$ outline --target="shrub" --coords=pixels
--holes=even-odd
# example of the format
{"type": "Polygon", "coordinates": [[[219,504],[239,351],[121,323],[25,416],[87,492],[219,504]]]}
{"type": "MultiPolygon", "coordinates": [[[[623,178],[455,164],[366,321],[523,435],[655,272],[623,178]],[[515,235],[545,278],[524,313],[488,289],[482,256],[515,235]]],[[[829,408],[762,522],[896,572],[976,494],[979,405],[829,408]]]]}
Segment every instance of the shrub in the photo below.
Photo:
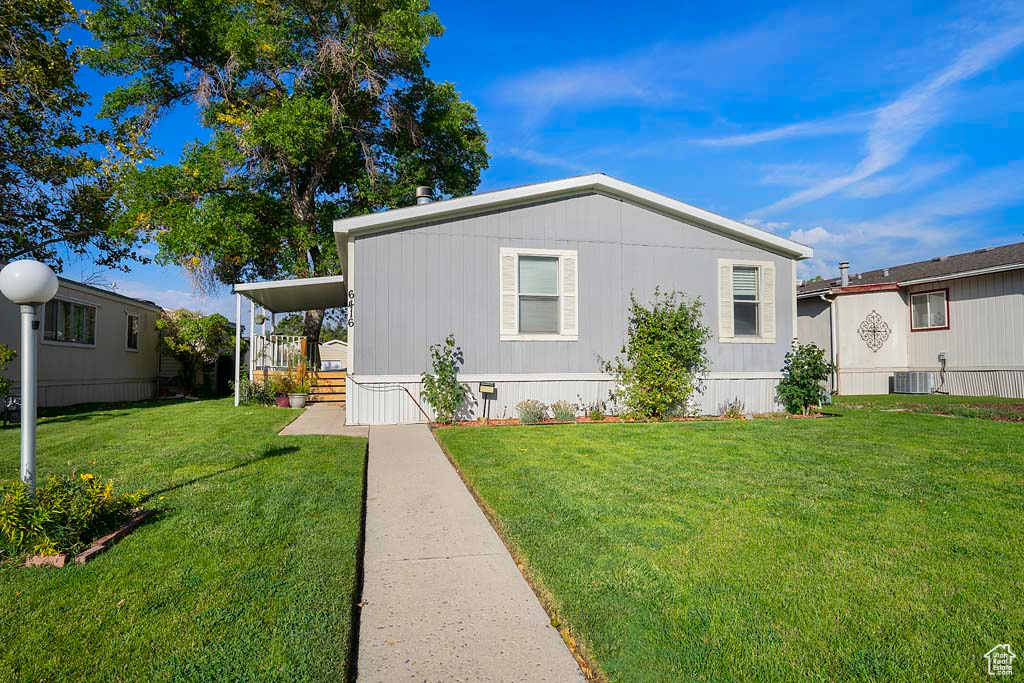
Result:
{"type": "Polygon", "coordinates": [[[550,406],[554,419],[559,422],[574,422],[576,418],[577,406],[574,404],[564,400],[561,400],[554,403],[550,406]]]}
{"type": "Polygon", "coordinates": [[[275,382],[269,378],[265,381],[253,380],[243,377],[239,383],[239,401],[243,404],[272,405],[275,401],[275,382]]]}
{"type": "Polygon", "coordinates": [[[7,364],[16,358],[16,352],[6,345],[0,344],[0,397],[2,397],[10,392],[11,382],[3,377],[2,373],[6,370],[7,364]]]}
{"type": "Polygon", "coordinates": [[[624,357],[617,357],[612,361],[601,361],[603,370],[615,376],[615,386],[610,395],[628,416],[640,419],[660,419],[686,411],[688,402],[693,392],[702,390],[702,383],[710,365],[706,346],[711,334],[710,329],[702,323],[703,304],[699,297],[690,301],[684,294],[674,291],[664,294],[656,287],[650,309],[641,305],[632,293],[626,345],[620,350],[624,357]]]}
{"type": "Polygon", "coordinates": [[[459,367],[465,362],[461,348],[456,346],[454,335],[449,333],[443,344],[432,344],[430,350],[433,374],[424,372],[421,377],[422,386],[421,395],[432,408],[437,421],[443,423],[453,423],[456,414],[468,397],[470,389],[458,380],[459,367]]]}
{"type": "Polygon", "coordinates": [[[782,372],[783,376],[779,383],[777,390],[778,399],[789,412],[807,414],[810,408],[827,400],[828,394],[824,384],[834,370],[833,364],[825,359],[825,351],[813,344],[803,345],[796,343],[786,355],[782,372]]]}
{"type": "Polygon", "coordinates": [[[515,407],[519,415],[520,422],[524,424],[536,424],[542,422],[547,415],[547,406],[539,401],[531,399],[520,401],[515,407]]]}
{"type": "Polygon", "coordinates": [[[745,413],[745,406],[743,401],[739,397],[722,404],[719,408],[719,414],[724,417],[735,419],[742,418],[745,413]]]}
{"type": "Polygon", "coordinates": [[[31,496],[26,485],[20,481],[7,482],[0,487],[0,537],[7,555],[16,555],[32,552],[38,554],[56,554],[60,552],[74,552],[123,523],[134,509],[138,507],[145,495],[144,490],[115,496],[112,481],[101,482],[91,474],[81,474],[78,478],[71,476],[52,476],[31,496]]]}

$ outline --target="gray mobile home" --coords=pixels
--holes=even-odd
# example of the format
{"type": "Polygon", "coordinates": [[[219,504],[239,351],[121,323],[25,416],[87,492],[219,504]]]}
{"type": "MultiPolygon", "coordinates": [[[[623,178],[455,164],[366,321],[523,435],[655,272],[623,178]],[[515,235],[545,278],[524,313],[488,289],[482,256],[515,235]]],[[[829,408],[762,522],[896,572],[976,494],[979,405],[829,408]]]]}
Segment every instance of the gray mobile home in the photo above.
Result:
{"type": "Polygon", "coordinates": [[[346,410],[351,425],[423,421],[418,406],[420,374],[429,367],[428,347],[453,332],[466,357],[461,376],[479,400],[479,382],[495,382],[498,394],[489,411],[492,417],[515,416],[514,405],[524,399],[596,402],[607,398],[611,383],[597,361],[619,353],[625,336],[630,292],[646,303],[656,288],[679,290],[703,300],[706,323],[712,328],[712,370],[705,392],[697,398],[701,412],[713,414],[726,402],[739,398],[750,412],[776,411],[775,390],[784,356],[796,336],[796,262],[813,254],[808,247],[601,174],[596,174],[419,205],[335,221],[334,229],[349,297],[351,319],[346,410]]]}
{"type": "Polygon", "coordinates": [[[839,278],[805,283],[798,290],[798,333],[802,342],[812,342],[827,350],[838,367],[833,388],[840,394],[884,394],[894,390],[924,392],[935,390],[960,395],[994,395],[1024,398],[1024,242],[858,273],[850,275],[847,262],[841,263],[839,278]]]}
{"type": "MultiPolygon", "coordinates": [[[[152,303],[61,278],[55,298],[40,309],[38,336],[40,343],[38,354],[39,406],[59,406],[92,402],[132,401],[153,398],[156,394],[160,354],[155,324],[161,309],[152,303]]],[[[19,307],[0,296],[0,342],[16,350],[20,347],[19,307]]],[[[20,363],[17,359],[8,366],[5,375],[14,382],[14,394],[20,393],[20,363]]]]}

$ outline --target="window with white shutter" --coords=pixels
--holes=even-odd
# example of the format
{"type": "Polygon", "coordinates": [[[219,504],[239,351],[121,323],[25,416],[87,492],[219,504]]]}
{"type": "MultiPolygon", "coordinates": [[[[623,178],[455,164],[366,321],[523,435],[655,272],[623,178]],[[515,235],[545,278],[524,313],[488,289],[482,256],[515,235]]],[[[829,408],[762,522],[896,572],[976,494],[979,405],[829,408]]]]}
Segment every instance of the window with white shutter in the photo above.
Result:
{"type": "Polygon", "coordinates": [[[775,266],[771,262],[719,259],[718,266],[719,341],[737,343],[773,343],[776,337],[775,306],[775,266]]]}
{"type": "Polygon", "coordinates": [[[500,339],[505,340],[535,341],[539,340],[574,341],[578,339],[578,252],[562,250],[502,248],[500,252],[500,339]]]}

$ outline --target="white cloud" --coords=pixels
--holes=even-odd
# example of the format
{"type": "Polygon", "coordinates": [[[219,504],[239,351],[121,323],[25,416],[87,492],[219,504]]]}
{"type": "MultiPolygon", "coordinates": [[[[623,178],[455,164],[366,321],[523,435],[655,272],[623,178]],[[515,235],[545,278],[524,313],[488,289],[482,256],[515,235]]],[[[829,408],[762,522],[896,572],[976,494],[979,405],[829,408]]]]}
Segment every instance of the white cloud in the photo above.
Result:
{"type": "MultiPolygon", "coordinates": [[[[207,314],[220,313],[233,322],[235,317],[235,305],[233,296],[229,293],[218,294],[213,296],[205,296],[192,291],[162,287],[144,281],[122,278],[113,278],[116,291],[120,294],[153,302],[165,309],[187,308],[207,314]]],[[[243,315],[247,314],[247,310],[243,305],[243,315]]]]}
{"type": "Polygon", "coordinates": [[[941,121],[946,114],[952,88],[998,63],[1024,43],[1024,26],[1016,25],[984,40],[961,52],[953,64],[926,81],[907,90],[895,101],[877,110],[867,135],[867,154],[850,173],[833,177],[794,193],[755,212],[754,216],[774,213],[816,200],[843,190],[869,178],[902,161],[922,136],[941,121]]]}
{"type": "Polygon", "coordinates": [[[789,236],[790,239],[799,243],[813,246],[817,246],[825,244],[837,244],[843,242],[845,238],[843,235],[833,234],[823,227],[818,226],[808,229],[797,229],[792,231],[789,236]]]}
{"type": "Polygon", "coordinates": [[[910,192],[926,186],[941,176],[951,171],[960,163],[959,159],[954,159],[927,164],[920,164],[901,173],[889,174],[867,179],[848,188],[845,192],[847,196],[858,198],[875,198],[891,194],[910,192]]]}
{"type": "Polygon", "coordinates": [[[756,145],[783,140],[818,137],[829,135],[856,133],[863,131],[870,121],[872,112],[859,112],[826,119],[792,124],[756,132],[727,136],[697,139],[691,141],[696,144],[712,147],[732,147],[756,145]]]}
{"type": "Polygon", "coordinates": [[[512,146],[514,147],[500,147],[494,151],[495,156],[513,158],[533,164],[557,168],[576,174],[584,174],[590,171],[587,167],[562,157],[543,153],[532,149],[512,146]]]}

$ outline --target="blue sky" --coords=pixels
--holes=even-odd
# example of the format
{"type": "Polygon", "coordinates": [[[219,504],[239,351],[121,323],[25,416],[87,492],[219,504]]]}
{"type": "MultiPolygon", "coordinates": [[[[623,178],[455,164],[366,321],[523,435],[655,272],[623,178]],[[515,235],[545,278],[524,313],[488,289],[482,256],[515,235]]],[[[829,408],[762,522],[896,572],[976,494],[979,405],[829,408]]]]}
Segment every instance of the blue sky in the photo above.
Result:
{"type": "MultiPolygon", "coordinates": [[[[728,13],[691,3],[551,2],[482,3],[440,0],[432,4],[448,31],[428,49],[433,79],[452,81],[477,108],[494,156],[480,189],[485,190],[599,171],[814,246],[816,257],[800,264],[801,277],[833,273],[840,258],[850,260],[854,272],[1024,239],[1024,7],[1021,3],[853,2],[778,5],[730,3],[728,13]]],[[[146,266],[127,274],[108,273],[120,291],[159,302],[233,314],[227,289],[207,299],[195,296],[186,277],[177,269],[146,266]]],[[[185,109],[161,124],[155,139],[166,160],[176,160],[184,142],[201,135],[192,112],[185,109]]],[[[97,101],[110,83],[85,73],[85,83],[97,101]]],[[[89,263],[75,263],[65,273],[74,278],[94,271],[89,263]]]]}

